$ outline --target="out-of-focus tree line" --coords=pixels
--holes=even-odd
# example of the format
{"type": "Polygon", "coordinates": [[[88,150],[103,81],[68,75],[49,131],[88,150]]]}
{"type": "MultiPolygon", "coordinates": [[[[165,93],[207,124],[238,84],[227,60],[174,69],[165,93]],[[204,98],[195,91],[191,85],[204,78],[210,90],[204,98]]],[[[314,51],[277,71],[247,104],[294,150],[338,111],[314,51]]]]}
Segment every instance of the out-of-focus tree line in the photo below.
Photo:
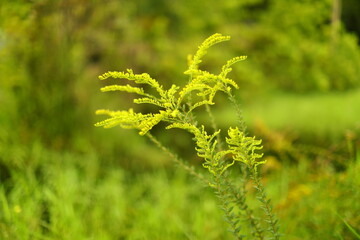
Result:
{"type": "Polygon", "coordinates": [[[99,83],[96,76],[106,71],[132,68],[138,72],[146,72],[166,85],[186,79],[182,73],[186,68],[186,54],[195,52],[197,45],[208,36],[216,32],[231,35],[233,41],[211,52],[204,63],[204,68],[218,70],[214,66],[220,66],[225,60],[238,55],[248,55],[248,60],[234,68],[233,78],[240,84],[243,98],[252,98],[262,91],[274,89],[300,93],[313,92],[344,91],[359,87],[360,81],[359,15],[360,1],[344,1],[337,8],[332,0],[311,1],[261,0],[188,1],[142,0],[133,1],[119,0],[100,1],[70,0],[59,1],[45,0],[31,1],[2,1],[0,11],[0,56],[1,84],[0,92],[1,110],[1,138],[5,141],[20,141],[25,144],[39,139],[49,147],[59,149],[72,147],[79,137],[91,138],[94,119],[93,110],[103,105],[119,108],[113,94],[110,99],[98,93],[99,83]]]}

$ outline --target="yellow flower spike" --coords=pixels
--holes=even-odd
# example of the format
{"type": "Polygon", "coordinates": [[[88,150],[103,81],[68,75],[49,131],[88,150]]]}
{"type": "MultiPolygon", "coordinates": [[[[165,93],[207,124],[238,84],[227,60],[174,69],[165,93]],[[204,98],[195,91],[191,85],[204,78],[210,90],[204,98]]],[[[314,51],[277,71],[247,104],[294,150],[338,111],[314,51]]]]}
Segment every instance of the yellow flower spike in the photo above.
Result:
{"type": "Polygon", "coordinates": [[[198,50],[192,59],[190,64],[189,67],[188,71],[185,72],[185,74],[191,74],[191,70],[198,69],[198,65],[202,62],[202,57],[207,53],[207,49],[216,44],[221,42],[230,40],[230,36],[224,36],[218,33],[217,33],[215,34],[214,34],[208,38],[200,45],[198,50]]]}
{"type": "Polygon", "coordinates": [[[130,93],[136,93],[140,95],[146,95],[143,89],[142,88],[134,87],[133,87],[129,85],[121,86],[123,85],[109,85],[111,86],[106,86],[100,89],[102,92],[117,91],[122,91],[130,93]]]}

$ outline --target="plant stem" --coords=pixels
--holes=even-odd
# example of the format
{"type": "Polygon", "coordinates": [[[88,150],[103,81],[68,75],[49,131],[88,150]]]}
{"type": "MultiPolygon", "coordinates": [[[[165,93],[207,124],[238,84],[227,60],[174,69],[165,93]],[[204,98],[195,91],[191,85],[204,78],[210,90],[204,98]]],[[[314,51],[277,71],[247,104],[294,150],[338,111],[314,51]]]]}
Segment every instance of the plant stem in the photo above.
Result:
{"type": "MultiPolygon", "coordinates": [[[[215,121],[215,118],[211,110],[211,109],[208,104],[205,104],[207,114],[208,114],[211,121],[211,124],[214,132],[218,131],[218,127],[215,121]]],[[[219,133],[216,137],[217,142],[218,142],[217,148],[220,152],[223,148],[223,145],[220,134],[219,133]]]]}
{"type": "Polygon", "coordinates": [[[195,171],[193,167],[189,165],[184,161],[177,155],[167,148],[158,140],[151,134],[148,132],[146,135],[155,145],[168,155],[173,162],[187,171],[193,176],[195,177],[203,183],[207,185],[209,184],[209,182],[202,174],[195,171]]]}
{"type": "Polygon", "coordinates": [[[230,91],[228,94],[227,92],[228,97],[234,108],[236,112],[240,131],[241,131],[246,135],[247,128],[245,122],[243,115],[243,113],[240,106],[235,97],[230,91]]]}
{"type": "Polygon", "coordinates": [[[256,168],[250,168],[251,176],[254,182],[254,187],[257,191],[258,192],[257,197],[260,202],[261,202],[262,206],[262,208],[267,218],[266,221],[269,225],[268,231],[272,234],[272,235],[271,239],[278,240],[280,239],[279,229],[278,225],[278,221],[275,216],[272,210],[273,210],[270,204],[270,200],[266,195],[264,188],[257,173],[256,168]]]}
{"type": "Polygon", "coordinates": [[[216,194],[219,200],[221,207],[225,214],[225,217],[231,228],[231,231],[234,235],[237,240],[242,240],[245,236],[240,233],[241,227],[240,225],[239,227],[240,218],[239,213],[240,215],[240,210],[238,213],[234,212],[234,203],[232,194],[228,190],[229,188],[227,182],[229,181],[226,181],[224,175],[218,175],[220,176],[215,176],[215,184],[216,194]]]}
{"type": "Polygon", "coordinates": [[[247,192],[245,188],[247,179],[247,175],[246,171],[245,166],[242,166],[242,170],[243,176],[241,190],[238,191],[234,185],[230,183],[227,183],[228,186],[230,191],[233,196],[236,203],[239,208],[244,211],[244,215],[248,221],[249,223],[252,234],[255,239],[262,240],[264,239],[263,232],[260,225],[259,221],[254,217],[252,209],[250,209],[246,202],[246,192],[247,192]]]}

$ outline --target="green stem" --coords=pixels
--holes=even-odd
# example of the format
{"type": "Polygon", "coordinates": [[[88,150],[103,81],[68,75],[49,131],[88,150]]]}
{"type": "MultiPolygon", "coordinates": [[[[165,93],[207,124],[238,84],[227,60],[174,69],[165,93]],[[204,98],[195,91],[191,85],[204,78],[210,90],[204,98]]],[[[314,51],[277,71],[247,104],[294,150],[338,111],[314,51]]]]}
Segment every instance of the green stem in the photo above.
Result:
{"type": "MultiPolygon", "coordinates": [[[[218,127],[215,121],[215,118],[211,110],[211,109],[208,104],[205,104],[207,115],[208,113],[211,122],[211,126],[212,126],[214,132],[218,131],[219,128],[218,127]]],[[[218,143],[217,148],[219,151],[223,150],[223,145],[220,134],[219,133],[216,137],[216,139],[218,143]]]]}
{"type": "Polygon", "coordinates": [[[258,200],[260,201],[262,205],[262,209],[263,209],[266,216],[266,221],[269,225],[268,231],[270,232],[272,236],[271,239],[278,240],[280,239],[279,229],[278,225],[278,221],[275,216],[273,212],[272,206],[270,204],[270,200],[266,195],[264,188],[257,173],[256,168],[250,168],[251,176],[254,182],[254,186],[258,193],[257,196],[258,200]]]}
{"type": "Polygon", "coordinates": [[[166,147],[152,135],[148,132],[146,135],[155,145],[168,155],[173,162],[187,171],[193,176],[195,177],[203,183],[207,185],[209,184],[209,182],[202,174],[195,171],[193,167],[189,165],[178,156],[166,147]]]}
{"type": "Polygon", "coordinates": [[[234,212],[234,205],[231,192],[229,193],[227,184],[224,175],[218,175],[220,176],[215,176],[215,180],[214,178],[215,184],[216,194],[218,198],[223,211],[224,211],[226,220],[230,224],[231,230],[237,240],[241,240],[244,239],[244,235],[240,234],[241,227],[239,223],[240,221],[239,213],[234,212]]]}
{"type": "Polygon", "coordinates": [[[233,106],[236,112],[240,131],[246,133],[247,128],[245,122],[243,115],[243,113],[240,106],[235,97],[231,92],[226,93],[228,94],[229,99],[233,106]]]}
{"type": "Polygon", "coordinates": [[[263,230],[262,231],[259,221],[254,217],[252,209],[250,209],[246,202],[246,194],[247,192],[245,188],[247,180],[247,175],[245,167],[242,167],[242,171],[243,175],[241,190],[237,191],[235,186],[230,183],[226,183],[229,187],[229,189],[235,200],[235,202],[240,209],[244,211],[243,215],[245,216],[248,221],[249,222],[251,231],[254,238],[255,239],[262,240],[264,239],[263,230]]]}

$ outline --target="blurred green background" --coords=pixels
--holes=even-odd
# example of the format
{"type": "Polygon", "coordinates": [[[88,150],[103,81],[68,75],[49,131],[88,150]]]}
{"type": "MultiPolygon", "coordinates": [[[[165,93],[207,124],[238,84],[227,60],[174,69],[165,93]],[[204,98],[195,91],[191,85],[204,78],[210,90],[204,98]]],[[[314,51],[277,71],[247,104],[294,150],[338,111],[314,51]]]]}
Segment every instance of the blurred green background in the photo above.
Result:
{"type": "MultiPolygon", "coordinates": [[[[231,76],[240,86],[237,95],[251,134],[263,139],[265,156],[268,162],[262,169],[265,185],[274,205],[274,210],[280,220],[283,239],[355,239],[355,235],[348,226],[360,233],[360,157],[358,152],[360,145],[360,0],[295,0],[221,0],[168,1],[162,0],[63,0],[0,0],[0,239],[232,239],[211,191],[179,169],[160,151],[134,131],[117,128],[107,130],[94,128],[93,124],[101,119],[93,113],[97,108],[126,109],[133,106],[130,94],[101,94],[99,88],[105,85],[96,76],[110,70],[122,71],[132,67],[136,73],[146,72],[166,86],[186,83],[187,54],[193,54],[204,39],[216,32],[232,36],[231,41],[212,48],[201,66],[208,71],[217,72],[226,60],[239,55],[247,55],[249,59],[234,66],[231,76]]],[[[195,155],[193,142],[186,134],[175,135],[157,127],[153,132],[168,146],[201,170],[201,164],[195,155]]],[[[236,125],[235,113],[220,95],[214,110],[216,119],[222,128],[236,125]]]]}

